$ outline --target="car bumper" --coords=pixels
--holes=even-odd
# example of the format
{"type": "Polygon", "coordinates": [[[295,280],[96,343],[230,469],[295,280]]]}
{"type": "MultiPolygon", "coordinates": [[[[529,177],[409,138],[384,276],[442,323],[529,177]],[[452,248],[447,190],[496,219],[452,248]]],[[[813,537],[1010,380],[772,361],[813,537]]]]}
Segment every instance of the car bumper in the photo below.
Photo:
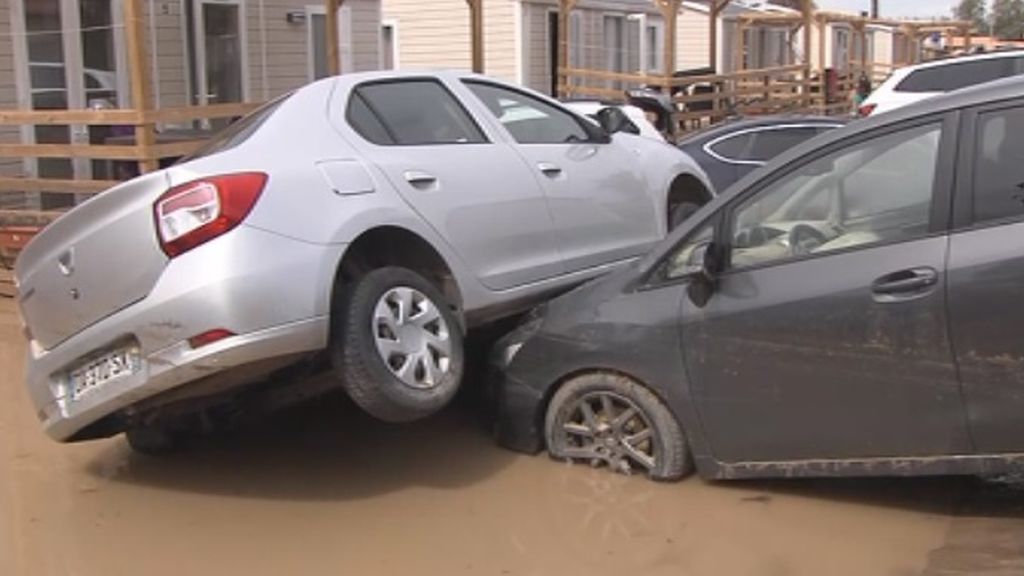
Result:
{"type": "Polygon", "coordinates": [[[152,399],[156,395],[228,372],[233,368],[319,350],[326,346],[329,330],[329,296],[336,265],[345,249],[343,245],[315,245],[286,238],[246,226],[170,261],[149,295],[85,329],[49,350],[43,350],[36,342],[29,342],[26,376],[29,395],[47,434],[59,441],[75,440],[81,430],[105,417],[152,399]],[[97,355],[122,347],[136,349],[139,361],[134,372],[107,382],[72,399],[68,377],[69,372],[97,355]],[[217,328],[234,334],[196,349],[189,344],[189,338],[217,328]]]}

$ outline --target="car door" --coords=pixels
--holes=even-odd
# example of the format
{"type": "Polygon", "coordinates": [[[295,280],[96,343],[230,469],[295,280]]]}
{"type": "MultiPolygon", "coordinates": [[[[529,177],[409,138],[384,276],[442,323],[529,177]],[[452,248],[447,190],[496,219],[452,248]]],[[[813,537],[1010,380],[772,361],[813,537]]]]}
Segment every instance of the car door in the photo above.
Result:
{"type": "Polygon", "coordinates": [[[947,241],[944,231],[956,126],[951,118],[936,118],[921,124],[869,136],[822,152],[814,159],[778,170],[724,210],[713,251],[725,260],[709,299],[686,298],[681,308],[682,347],[691,391],[707,438],[717,459],[728,462],[923,456],[968,452],[970,448],[947,327],[945,280],[947,241]]]}
{"type": "Polygon", "coordinates": [[[381,170],[410,207],[444,238],[486,287],[498,291],[556,276],[564,271],[546,198],[531,170],[508,143],[482,129],[443,82],[435,78],[409,78],[398,80],[364,82],[352,89],[345,107],[348,124],[362,139],[360,151],[381,170]]]}
{"type": "Polygon", "coordinates": [[[484,81],[472,80],[464,83],[479,99],[493,117],[494,122],[502,125],[546,192],[554,224],[559,234],[562,255],[568,271],[585,269],[640,255],[662,236],[665,207],[656,205],[652,182],[648,182],[643,170],[637,168],[640,162],[639,147],[630,145],[628,139],[637,136],[617,135],[608,142],[595,141],[581,123],[586,121],[548,102],[511,88],[484,81]]]}
{"type": "Polygon", "coordinates": [[[978,453],[1024,452],[1024,310],[1021,306],[1021,296],[1024,285],[1024,101],[972,111],[966,115],[964,125],[963,170],[958,181],[955,216],[957,227],[951,236],[949,262],[949,301],[952,336],[972,434],[978,453]]]}

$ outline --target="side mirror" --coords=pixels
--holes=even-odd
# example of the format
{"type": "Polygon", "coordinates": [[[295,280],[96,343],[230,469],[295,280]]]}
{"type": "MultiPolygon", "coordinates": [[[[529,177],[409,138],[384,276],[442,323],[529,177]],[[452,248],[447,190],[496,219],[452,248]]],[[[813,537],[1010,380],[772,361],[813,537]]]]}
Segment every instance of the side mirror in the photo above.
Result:
{"type": "Polygon", "coordinates": [[[710,299],[714,292],[717,283],[716,279],[718,270],[717,255],[718,251],[713,243],[709,242],[697,246],[691,253],[683,273],[692,279],[687,288],[688,295],[693,303],[698,307],[703,307],[710,299]]]}
{"type": "Polygon", "coordinates": [[[623,110],[618,107],[613,106],[606,107],[598,111],[595,116],[599,124],[608,134],[612,134],[620,132],[632,132],[631,128],[636,129],[623,110]]]}

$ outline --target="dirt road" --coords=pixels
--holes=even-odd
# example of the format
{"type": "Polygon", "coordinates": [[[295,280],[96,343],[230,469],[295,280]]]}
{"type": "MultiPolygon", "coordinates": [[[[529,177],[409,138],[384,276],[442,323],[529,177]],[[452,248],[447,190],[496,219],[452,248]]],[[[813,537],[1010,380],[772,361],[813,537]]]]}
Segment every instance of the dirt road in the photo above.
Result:
{"type": "Polygon", "coordinates": [[[121,438],[75,445],[58,445],[43,436],[22,389],[23,346],[12,302],[0,302],[0,575],[179,575],[183,574],[540,575],[879,575],[1024,574],[1024,488],[964,479],[869,480],[709,483],[694,479],[668,486],[506,452],[494,446],[467,402],[430,421],[400,428],[376,423],[338,399],[296,410],[208,440],[189,452],[162,460],[133,455],[121,438]]]}

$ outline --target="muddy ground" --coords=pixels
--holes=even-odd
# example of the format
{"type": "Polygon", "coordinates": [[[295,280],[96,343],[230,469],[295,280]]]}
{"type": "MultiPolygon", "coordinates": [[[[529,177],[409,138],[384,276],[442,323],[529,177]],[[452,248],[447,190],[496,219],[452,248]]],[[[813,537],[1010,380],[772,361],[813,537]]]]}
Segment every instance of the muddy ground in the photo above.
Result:
{"type": "Polygon", "coordinates": [[[131,453],[122,438],[64,446],[44,438],[22,388],[22,342],[12,301],[0,302],[0,575],[179,575],[183,574],[408,575],[758,575],[1024,575],[1024,486],[959,478],[780,481],[710,483],[693,478],[677,484],[663,485],[503,451],[492,443],[471,401],[464,399],[438,418],[405,427],[377,424],[337,397],[269,418],[206,440],[184,454],[158,460],[131,453]]]}

